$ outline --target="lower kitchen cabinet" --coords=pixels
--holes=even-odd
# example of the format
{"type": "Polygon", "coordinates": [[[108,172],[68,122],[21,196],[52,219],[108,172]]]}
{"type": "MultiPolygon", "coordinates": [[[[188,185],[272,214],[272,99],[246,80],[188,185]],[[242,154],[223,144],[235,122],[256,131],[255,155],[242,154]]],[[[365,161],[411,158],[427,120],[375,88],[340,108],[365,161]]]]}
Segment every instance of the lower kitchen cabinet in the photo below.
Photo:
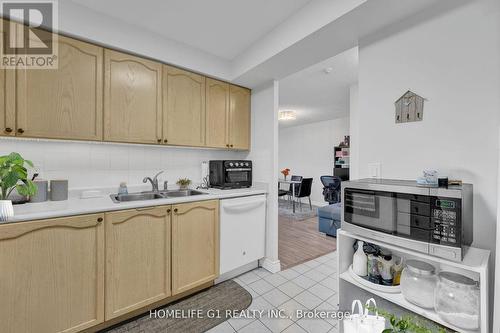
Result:
{"type": "Polygon", "coordinates": [[[172,217],[172,294],[175,295],[191,289],[195,287],[211,281],[218,277],[219,271],[219,202],[215,200],[174,205],[172,217]]]}
{"type": "Polygon", "coordinates": [[[108,320],[164,299],[171,295],[170,281],[171,233],[171,206],[159,206],[159,207],[135,209],[123,211],[106,213],[106,271],[105,318],[108,320]]]}
{"type": "Polygon", "coordinates": [[[103,213],[71,217],[0,225],[0,318],[1,332],[10,333],[32,333],[77,332],[103,322],[104,318],[104,239],[103,213]]]}

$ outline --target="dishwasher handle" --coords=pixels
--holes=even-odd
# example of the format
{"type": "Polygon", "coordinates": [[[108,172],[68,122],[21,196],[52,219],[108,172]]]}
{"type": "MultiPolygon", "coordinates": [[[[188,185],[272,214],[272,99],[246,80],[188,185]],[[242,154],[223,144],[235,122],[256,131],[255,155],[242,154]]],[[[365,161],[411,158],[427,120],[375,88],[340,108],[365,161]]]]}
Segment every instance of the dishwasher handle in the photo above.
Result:
{"type": "Polygon", "coordinates": [[[255,209],[261,206],[266,202],[266,198],[262,197],[252,201],[232,204],[226,203],[222,203],[222,207],[225,211],[232,212],[241,212],[248,211],[254,209],[255,209]]]}

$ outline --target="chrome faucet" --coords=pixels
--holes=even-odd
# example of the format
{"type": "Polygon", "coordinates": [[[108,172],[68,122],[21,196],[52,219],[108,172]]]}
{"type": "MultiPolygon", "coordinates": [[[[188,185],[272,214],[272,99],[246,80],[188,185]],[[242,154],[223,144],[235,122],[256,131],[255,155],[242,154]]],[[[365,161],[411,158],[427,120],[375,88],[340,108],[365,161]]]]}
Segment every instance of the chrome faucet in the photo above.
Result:
{"type": "Polygon", "coordinates": [[[152,187],[152,192],[158,192],[159,190],[158,180],[158,176],[164,172],[165,171],[160,171],[160,172],[156,174],[153,178],[147,177],[146,176],[143,180],[143,183],[147,183],[148,181],[151,183],[152,187]]]}

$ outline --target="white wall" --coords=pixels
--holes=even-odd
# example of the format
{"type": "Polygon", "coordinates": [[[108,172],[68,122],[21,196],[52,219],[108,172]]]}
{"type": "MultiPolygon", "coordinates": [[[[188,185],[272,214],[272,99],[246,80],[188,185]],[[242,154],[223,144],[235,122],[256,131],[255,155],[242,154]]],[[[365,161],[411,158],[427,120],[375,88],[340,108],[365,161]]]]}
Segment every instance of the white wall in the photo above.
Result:
{"type": "Polygon", "coordinates": [[[336,119],[279,129],[279,170],[286,168],[291,168],[291,175],[300,175],[306,178],[313,177],[313,183],[311,195],[311,199],[315,205],[323,205],[327,204],[324,200],[322,193],[323,187],[320,180],[320,176],[325,175],[331,175],[333,171],[334,161],[334,147],[344,140],[344,136],[349,134],[349,117],[344,117],[336,119]]]}
{"type": "Polygon", "coordinates": [[[103,14],[68,0],[59,1],[59,31],[81,38],[96,42],[115,48],[122,49],[128,52],[135,53],[205,74],[227,80],[231,80],[231,65],[228,61],[188,45],[164,37],[156,33],[134,25],[134,22],[123,21],[103,14]]]}
{"type": "Polygon", "coordinates": [[[361,41],[359,51],[359,177],[368,177],[368,162],[381,162],[381,174],[383,178],[416,179],[425,168],[436,169],[452,178],[460,179],[474,184],[474,246],[494,250],[497,208],[498,149],[498,128],[500,113],[500,17],[499,2],[478,0],[419,24],[418,19],[403,22],[398,26],[361,41]],[[423,121],[405,124],[394,124],[394,103],[408,88],[428,99],[425,103],[423,121]]]}
{"type": "Polygon", "coordinates": [[[349,123],[350,127],[349,131],[350,135],[350,155],[351,153],[350,162],[350,179],[359,179],[359,122],[360,124],[359,115],[359,89],[358,84],[350,86],[349,93],[349,123]]]}
{"type": "Polygon", "coordinates": [[[254,131],[252,136],[251,151],[247,158],[253,160],[254,170],[253,176],[254,181],[268,183],[267,209],[266,230],[266,257],[262,263],[263,267],[273,272],[280,271],[280,263],[278,257],[278,202],[277,198],[278,192],[278,178],[276,172],[278,165],[278,111],[279,105],[278,101],[279,91],[279,86],[277,80],[253,91],[251,100],[252,106],[252,127],[254,131]]]}
{"type": "Polygon", "coordinates": [[[180,148],[125,144],[77,142],[0,138],[0,156],[14,151],[19,152],[27,159],[31,159],[40,172],[40,177],[46,179],[68,179],[70,188],[103,187],[109,187],[118,186],[120,182],[124,181],[131,185],[142,184],[142,179],[146,176],[150,176],[161,170],[165,171],[160,180],[168,180],[173,187],[180,177],[188,177],[198,184],[201,180],[201,162],[212,159],[237,159],[246,158],[247,152],[234,152],[206,149],[180,148]]]}

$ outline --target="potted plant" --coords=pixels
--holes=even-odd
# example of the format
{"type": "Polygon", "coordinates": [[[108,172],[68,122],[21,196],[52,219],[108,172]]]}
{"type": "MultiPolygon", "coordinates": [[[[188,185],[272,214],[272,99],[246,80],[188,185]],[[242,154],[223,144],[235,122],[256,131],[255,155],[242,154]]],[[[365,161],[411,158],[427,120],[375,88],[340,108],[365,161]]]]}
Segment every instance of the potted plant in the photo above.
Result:
{"type": "Polygon", "coordinates": [[[190,184],[191,184],[191,180],[187,178],[180,178],[176,183],[180,188],[181,189],[187,189],[190,184]]]}
{"type": "Polygon", "coordinates": [[[399,317],[382,309],[376,308],[377,307],[368,306],[367,309],[387,319],[390,323],[391,327],[384,330],[382,333],[446,333],[450,332],[444,328],[429,322],[425,322],[413,316],[406,315],[401,317],[399,317]]]}
{"type": "Polygon", "coordinates": [[[27,167],[33,167],[33,163],[29,160],[25,160],[21,155],[15,152],[13,152],[8,155],[0,156],[0,221],[6,221],[8,217],[13,216],[13,210],[12,201],[8,199],[10,194],[15,190],[21,195],[28,197],[36,194],[37,189],[33,182],[28,179],[28,174],[27,167]]]}
{"type": "Polygon", "coordinates": [[[281,170],[281,172],[283,175],[285,180],[286,180],[288,175],[289,175],[290,171],[290,169],[288,168],[284,168],[286,169],[281,170]]]}

